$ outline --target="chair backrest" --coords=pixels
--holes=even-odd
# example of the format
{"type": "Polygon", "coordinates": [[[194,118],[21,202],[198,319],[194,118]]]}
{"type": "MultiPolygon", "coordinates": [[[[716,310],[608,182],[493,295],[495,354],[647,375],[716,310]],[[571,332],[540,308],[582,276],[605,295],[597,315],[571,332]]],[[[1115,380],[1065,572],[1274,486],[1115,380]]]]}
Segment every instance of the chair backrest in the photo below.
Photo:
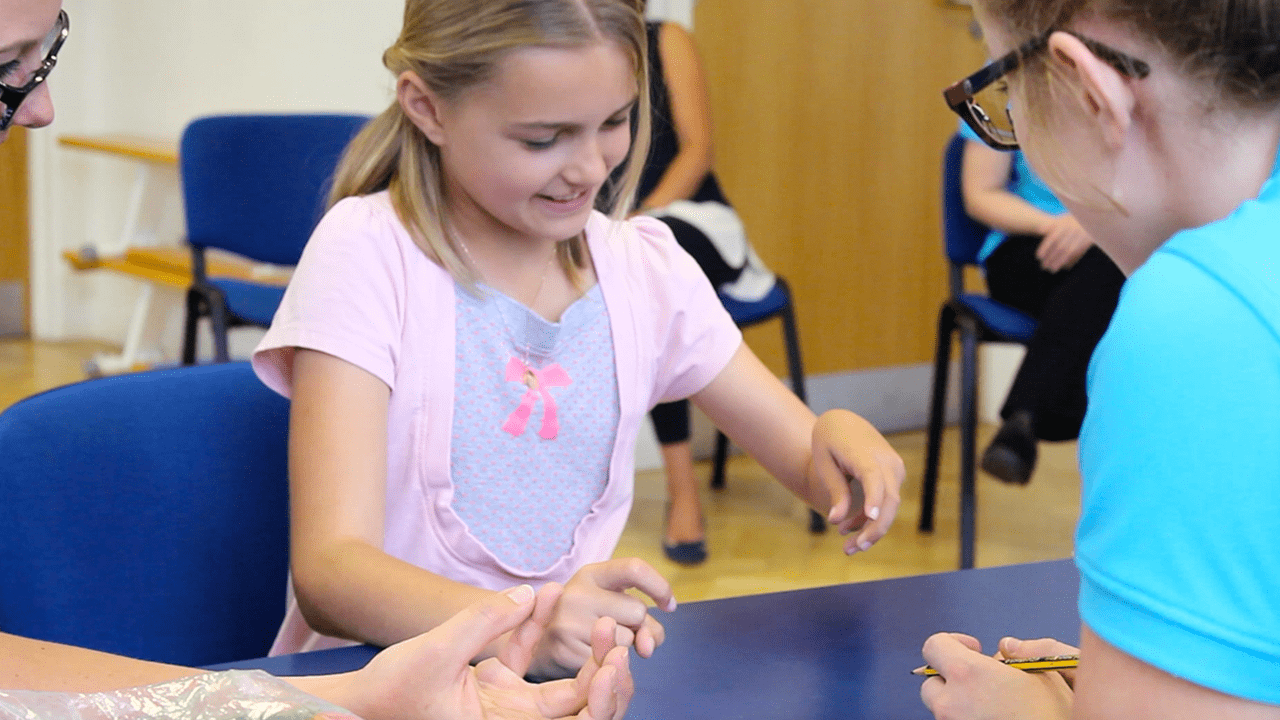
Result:
{"type": "Polygon", "coordinates": [[[953,268],[952,292],[957,295],[960,291],[955,282],[955,278],[962,266],[978,264],[977,256],[989,232],[989,228],[968,215],[964,205],[961,183],[961,175],[964,145],[966,141],[960,134],[956,134],[948,141],[944,154],[942,185],[943,213],[943,230],[945,253],[953,268]]]}
{"type": "Polygon", "coordinates": [[[234,115],[205,117],[192,121],[183,132],[179,155],[189,243],[198,248],[222,248],[262,262],[289,265],[296,264],[311,233],[323,213],[334,170],[344,148],[369,118],[362,115],[317,114],[287,114],[283,115],[234,115]]]}
{"type": "Polygon", "coordinates": [[[73,644],[145,659],[190,665],[202,665],[266,655],[285,613],[288,554],[288,521],[286,464],[288,401],[261,385],[246,362],[157,371],[87,381],[28,398],[0,415],[0,502],[6,523],[0,541],[0,630],[29,637],[73,644]]]}

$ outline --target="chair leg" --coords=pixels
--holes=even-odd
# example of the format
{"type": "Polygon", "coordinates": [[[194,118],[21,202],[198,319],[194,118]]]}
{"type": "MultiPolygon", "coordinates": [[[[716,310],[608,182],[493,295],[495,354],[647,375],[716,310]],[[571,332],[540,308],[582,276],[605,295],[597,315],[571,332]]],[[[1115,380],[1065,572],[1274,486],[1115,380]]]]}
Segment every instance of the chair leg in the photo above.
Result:
{"type": "Polygon", "coordinates": [[[949,376],[949,369],[952,337],[955,329],[955,312],[949,304],[944,304],[939,314],[932,393],[929,414],[926,459],[922,487],[921,504],[918,528],[921,532],[932,532],[934,526],[935,506],[941,441],[949,376]]]}
{"type": "MultiPolygon", "coordinates": [[[[778,282],[783,284],[788,294],[789,300],[781,312],[784,344],[787,353],[788,369],[793,391],[807,406],[807,393],[796,320],[795,321],[794,307],[790,300],[790,290],[784,279],[779,278],[778,282]]],[[[817,534],[825,532],[827,528],[826,519],[817,511],[810,509],[809,518],[809,529],[811,533],[817,534]]]]}
{"type": "Polygon", "coordinates": [[[195,365],[198,347],[197,331],[199,318],[201,317],[202,303],[201,295],[195,288],[189,288],[187,292],[182,353],[182,364],[188,365],[195,365]]]}
{"type": "Polygon", "coordinates": [[[230,323],[228,316],[229,315],[225,299],[219,292],[211,296],[209,300],[210,319],[215,349],[215,363],[225,363],[230,361],[228,345],[228,330],[230,323]]]}
{"type": "Polygon", "coordinates": [[[975,479],[976,453],[976,410],[977,358],[976,354],[977,330],[967,326],[962,332],[962,344],[963,348],[961,388],[961,469],[960,526],[960,568],[967,569],[974,567],[975,561],[976,492],[975,479]]]}
{"type": "Polygon", "coordinates": [[[710,487],[715,490],[723,490],[725,486],[725,467],[727,459],[729,439],[721,432],[717,432],[716,444],[713,462],[713,469],[710,487]]]}
{"type": "MultiPolygon", "coordinates": [[[[787,356],[788,368],[793,391],[807,406],[807,398],[806,385],[801,356],[800,346],[793,305],[789,301],[781,310],[783,338],[787,356]]],[[[782,279],[778,278],[780,283],[786,283],[782,279]]]]}

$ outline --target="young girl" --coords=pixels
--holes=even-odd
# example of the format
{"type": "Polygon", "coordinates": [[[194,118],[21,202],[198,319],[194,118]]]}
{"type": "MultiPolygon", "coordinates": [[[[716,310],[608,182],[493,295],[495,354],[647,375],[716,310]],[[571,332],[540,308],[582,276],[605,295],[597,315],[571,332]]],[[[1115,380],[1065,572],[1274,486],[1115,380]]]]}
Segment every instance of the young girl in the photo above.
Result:
{"type": "MultiPolygon", "coordinates": [[[[845,550],[867,549],[885,533],[896,511],[903,464],[882,437],[861,418],[839,410],[817,419],[749,352],[697,265],[676,245],[665,225],[644,217],[625,223],[592,210],[596,193],[630,149],[632,108],[647,125],[644,24],[631,0],[408,0],[402,34],[383,59],[396,78],[397,100],[356,139],[338,171],[332,208],[315,231],[273,325],[253,359],[265,382],[293,397],[291,451],[293,596],[274,653],[331,646],[340,638],[384,645],[433,627],[469,602],[516,583],[565,583],[530,670],[541,675],[563,675],[590,658],[590,628],[600,616],[616,619],[620,642],[649,657],[664,633],[632,588],[670,611],[676,606],[669,583],[639,559],[610,559],[632,504],[634,438],[644,413],[657,402],[689,396],[782,482],[852,535],[845,550]]],[[[618,197],[632,194],[638,166],[629,168],[618,197]]],[[[640,127],[632,156],[644,158],[647,127],[640,127]]]]}
{"type": "MultiPolygon", "coordinates": [[[[922,698],[939,718],[1068,717],[1089,718],[1280,718],[1280,444],[1280,5],[1273,0],[976,0],[975,8],[996,63],[947,91],[948,100],[991,144],[1021,144],[1031,162],[1102,248],[1129,274],[1115,315],[1093,358],[1089,373],[1089,408],[1079,441],[1083,491],[1075,554],[1080,573],[1081,646],[1073,693],[1057,674],[1031,676],[983,657],[974,638],[942,634],[928,639],[923,654],[942,674],[922,686],[922,698]],[[1006,80],[1011,88],[1007,99],[983,94],[1006,80]]],[[[1069,651],[1058,642],[1004,640],[999,654],[1020,657],[1069,651]]]]}

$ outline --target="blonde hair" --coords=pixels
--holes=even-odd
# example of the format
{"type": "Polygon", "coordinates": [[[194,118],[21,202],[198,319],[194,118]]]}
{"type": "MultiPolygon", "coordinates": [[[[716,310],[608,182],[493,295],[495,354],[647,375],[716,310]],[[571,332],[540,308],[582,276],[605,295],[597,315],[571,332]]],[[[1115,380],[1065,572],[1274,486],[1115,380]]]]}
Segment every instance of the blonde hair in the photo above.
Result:
{"type": "MultiPolygon", "coordinates": [[[[630,209],[648,148],[650,116],[645,25],[637,0],[406,0],[402,30],[396,42],[383,53],[383,63],[396,77],[406,71],[414,72],[437,95],[448,100],[490,78],[500,60],[511,51],[532,47],[578,48],[609,40],[617,44],[633,62],[638,98],[634,139],[620,183],[613,184],[602,207],[616,219],[622,219],[630,209]]],[[[429,256],[470,289],[477,280],[448,224],[440,150],[407,118],[398,102],[394,102],[355,137],[337,167],[329,205],[347,197],[366,195],[386,189],[399,219],[429,256]]],[[[588,258],[582,236],[558,242],[556,256],[570,279],[577,283],[588,258]]]]}

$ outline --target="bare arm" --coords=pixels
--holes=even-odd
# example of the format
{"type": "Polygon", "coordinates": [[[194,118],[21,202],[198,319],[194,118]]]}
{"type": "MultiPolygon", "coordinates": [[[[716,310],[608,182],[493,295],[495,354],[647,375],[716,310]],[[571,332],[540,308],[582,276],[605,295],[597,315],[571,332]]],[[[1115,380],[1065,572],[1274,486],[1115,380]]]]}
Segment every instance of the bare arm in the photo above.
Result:
{"type": "Polygon", "coordinates": [[[298,349],[293,364],[294,384],[290,434],[291,567],[298,603],[310,625],[320,632],[385,646],[429,630],[490,592],[446,579],[390,556],[382,550],[386,490],[387,416],[390,391],[378,378],[355,366],[325,353],[298,349]]]}
{"type": "Polygon", "coordinates": [[[679,150],[650,195],[640,202],[640,208],[645,209],[664,206],[674,201],[689,198],[696,192],[713,165],[713,147],[711,114],[704,74],[693,39],[678,23],[662,23],[659,29],[659,46],[671,107],[671,120],[679,142],[679,150]]]}
{"type": "Polygon", "coordinates": [[[31,639],[0,633],[0,688],[71,692],[96,692],[145,685],[186,677],[202,672],[190,668],[137,660],[78,647],[31,639]]]}
{"type": "Polygon", "coordinates": [[[1012,170],[1013,154],[992,149],[978,142],[965,141],[961,175],[962,193],[967,214],[986,225],[1012,235],[1046,235],[1054,217],[1038,209],[1007,189],[1012,170]]]}
{"type": "Polygon", "coordinates": [[[1093,244],[1092,238],[1070,214],[1052,215],[1037,208],[1006,188],[1012,171],[1013,154],[992,149],[978,142],[966,141],[962,167],[962,193],[967,214],[985,224],[1011,235],[1035,235],[1043,238],[1037,248],[1036,256],[1044,270],[1055,272],[1071,267],[1093,244]]]}
{"type": "Polygon", "coordinates": [[[1075,717],[1084,720],[1280,720],[1280,707],[1253,702],[1218,692],[1173,676],[1115,648],[1084,626],[1081,633],[1081,662],[1075,686],[1075,717]]]}
{"type": "Polygon", "coordinates": [[[743,343],[725,368],[708,386],[691,398],[726,435],[745,449],[788,489],[839,526],[842,532],[860,531],[845,544],[846,553],[865,549],[885,534],[897,512],[900,486],[905,474],[901,459],[883,437],[864,419],[846,410],[832,410],[819,418],[776,378],[743,343]],[[860,493],[850,492],[850,479],[856,480],[860,493]]]}

